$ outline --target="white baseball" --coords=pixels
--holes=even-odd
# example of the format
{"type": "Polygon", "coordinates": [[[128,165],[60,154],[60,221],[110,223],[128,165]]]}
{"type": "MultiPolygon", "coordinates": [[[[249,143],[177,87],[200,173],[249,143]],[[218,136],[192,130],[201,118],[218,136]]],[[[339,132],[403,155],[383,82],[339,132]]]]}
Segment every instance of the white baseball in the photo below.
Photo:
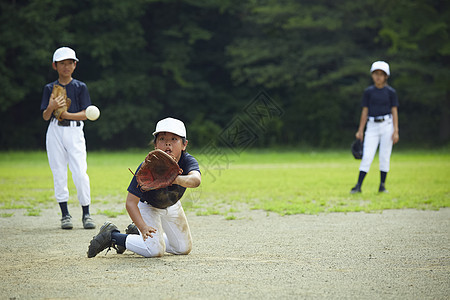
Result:
{"type": "Polygon", "coordinates": [[[100,115],[100,111],[97,106],[91,105],[86,108],[86,116],[88,120],[94,121],[98,119],[100,115]]]}

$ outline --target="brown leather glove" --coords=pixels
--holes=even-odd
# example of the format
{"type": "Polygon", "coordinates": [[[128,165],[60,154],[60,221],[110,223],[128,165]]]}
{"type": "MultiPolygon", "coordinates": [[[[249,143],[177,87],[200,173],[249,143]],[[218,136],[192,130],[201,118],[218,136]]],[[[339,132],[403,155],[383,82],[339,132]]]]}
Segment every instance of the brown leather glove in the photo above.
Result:
{"type": "Polygon", "coordinates": [[[163,188],[168,186],[172,184],[175,179],[178,175],[182,174],[183,171],[173,157],[161,150],[157,149],[150,152],[145,159],[137,173],[133,174],[136,178],[141,190],[146,191],[163,188]]]}
{"type": "Polygon", "coordinates": [[[61,95],[64,97],[66,104],[63,106],[53,111],[53,114],[58,121],[62,121],[63,119],[61,116],[63,112],[67,111],[71,104],[71,99],[67,97],[66,89],[63,87],[57,84],[54,84],[52,92],[52,93],[56,99],[58,97],[61,95]]]}

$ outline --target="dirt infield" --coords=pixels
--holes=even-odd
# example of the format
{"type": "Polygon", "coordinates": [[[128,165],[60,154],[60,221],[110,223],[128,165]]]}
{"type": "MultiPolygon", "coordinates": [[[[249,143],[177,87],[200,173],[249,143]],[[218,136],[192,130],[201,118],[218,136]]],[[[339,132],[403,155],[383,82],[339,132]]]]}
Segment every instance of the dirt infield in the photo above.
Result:
{"type": "MultiPolygon", "coordinates": [[[[23,216],[23,211],[16,211],[13,217],[0,218],[0,261],[0,299],[145,299],[247,299],[301,298],[418,299],[447,299],[450,295],[450,208],[434,211],[394,210],[371,214],[361,213],[281,216],[260,211],[249,211],[238,214],[236,220],[228,221],[222,216],[197,216],[188,213],[194,244],[193,252],[186,256],[167,255],[161,258],[144,258],[127,251],[120,256],[111,250],[106,256],[104,251],[95,258],[88,259],[86,253],[89,242],[97,230],[84,230],[74,207],[75,229],[67,231],[59,229],[58,209],[43,210],[40,217],[23,216]]],[[[111,219],[101,215],[93,215],[98,225],[108,219],[124,230],[131,220],[126,215],[111,219]]]]}

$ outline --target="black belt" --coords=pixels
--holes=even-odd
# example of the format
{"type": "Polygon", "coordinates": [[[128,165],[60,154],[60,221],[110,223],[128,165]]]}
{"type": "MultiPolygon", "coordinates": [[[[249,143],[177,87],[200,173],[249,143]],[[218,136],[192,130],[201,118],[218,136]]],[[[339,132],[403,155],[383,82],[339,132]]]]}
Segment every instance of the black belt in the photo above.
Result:
{"type": "Polygon", "coordinates": [[[376,117],[374,118],[374,122],[378,123],[382,122],[386,121],[385,120],[384,116],[380,116],[382,117],[376,117]]]}
{"type": "MultiPolygon", "coordinates": [[[[71,121],[73,120],[69,120],[63,119],[65,120],[59,121],[56,123],[60,126],[66,127],[70,127],[71,125],[71,121]]],[[[81,122],[79,121],[73,121],[76,122],[76,127],[77,127],[81,126],[81,122]]]]}
{"type": "Polygon", "coordinates": [[[390,119],[391,118],[393,117],[389,114],[390,115],[385,115],[373,117],[369,117],[368,119],[374,121],[372,122],[380,123],[390,119]]]}

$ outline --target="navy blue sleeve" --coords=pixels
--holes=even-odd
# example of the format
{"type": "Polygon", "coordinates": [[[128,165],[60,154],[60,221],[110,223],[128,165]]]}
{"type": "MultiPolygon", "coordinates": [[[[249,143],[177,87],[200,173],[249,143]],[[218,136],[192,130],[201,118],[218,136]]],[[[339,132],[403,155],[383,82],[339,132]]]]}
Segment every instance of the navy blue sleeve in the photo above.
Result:
{"type": "Polygon", "coordinates": [[[84,110],[89,106],[91,105],[91,101],[87,86],[85,83],[81,82],[80,81],[79,96],[79,101],[80,99],[79,107],[80,111],[84,110]]]}
{"type": "Polygon", "coordinates": [[[53,84],[55,83],[50,83],[46,85],[45,84],[43,91],[43,93],[41,101],[41,108],[40,106],[41,111],[44,111],[46,109],[47,109],[49,103],[49,99],[53,88],[53,84]]]}
{"type": "Polygon", "coordinates": [[[361,102],[361,107],[369,107],[370,103],[369,102],[370,96],[369,98],[370,92],[370,87],[368,88],[366,88],[363,94],[363,96],[361,102]]]}
{"type": "Polygon", "coordinates": [[[390,97],[391,107],[398,107],[399,105],[399,103],[396,91],[391,87],[389,87],[389,93],[390,97]]]}
{"type": "MultiPolygon", "coordinates": [[[[138,197],[139,198],[141,198],[143,193],[140,189],[136,179],[136,175],[135,177],[134,175],[128,187],[127,191],[132,194],[138,197]]],[[[135,173],[136,174],[140,168],[142,164],[143,163],[141,163],[136,170],[135,173]]]]}
{"type": "Polygon", "coordinates": [[[200,172],[200,170],[198,162],[193,156],[186,152],[185,152],[180,160],[179,165],[180,167],[183,171],[183,175],[187,175],[188,173],[192,171],[196,171],[200,172]]]}
{"type": "Polygon", "coordinates": [[[91,105],[91,101],[87,86],[85,83],[75,79],[73,79],[70,84],[66,86],[67,95],[72,101],[71,105],[68,111],[72,113],[76,113],[86,109],[87,107],[91,105]]]}

